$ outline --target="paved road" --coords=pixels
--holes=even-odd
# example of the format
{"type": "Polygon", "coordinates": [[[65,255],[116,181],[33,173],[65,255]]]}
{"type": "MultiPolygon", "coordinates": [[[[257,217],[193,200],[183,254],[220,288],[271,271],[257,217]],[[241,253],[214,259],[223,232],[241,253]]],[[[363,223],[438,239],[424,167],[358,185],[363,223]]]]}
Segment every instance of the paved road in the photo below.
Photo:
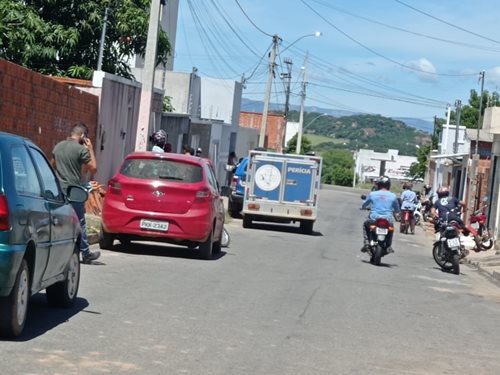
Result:
{"type": "Polygon", "coordinates": [[[43,293],[35,297],[25,335],[19,341],[0,341],[0,374],[339,374],[500,374],[500,324],[500,288],[466,265],[459,276],[441,272],[431,257],[431,239],[419,230],[415,236],[397,235],[395,239],[396,254],[385,257],[381,267],[372,266],[359,251],[361,244],[361,223],[367,213],[357,209],[360,203],[359,194],[348,190],[322,190],[321,195],[321,215],[312,237],[299,234],[298,225],[280,226],[261,224],[252,229],[242,229],[240,220],[234,220],[227,226],[232,236],[231,246],[218,259],[211,261],[198,260],[193,252],[171,246],[137,244],[127,248],[116,246],[115,251],[104,251],[100,265],[83,265],[80,297],[74,309],[60,310],[47,307],[43,293]]]}

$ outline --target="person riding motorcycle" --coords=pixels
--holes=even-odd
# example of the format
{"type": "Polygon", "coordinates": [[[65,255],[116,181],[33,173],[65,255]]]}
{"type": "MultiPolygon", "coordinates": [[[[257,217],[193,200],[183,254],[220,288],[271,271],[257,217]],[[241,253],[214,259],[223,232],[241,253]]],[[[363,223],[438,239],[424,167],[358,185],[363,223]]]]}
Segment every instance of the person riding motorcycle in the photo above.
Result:
{"type": "Polygon", "coordinates": [[[152,151],[155,152],[164,152],[167,136],[166,132],[161,129],[153,133],[150,139],[153,144],[152,151]]]}
{"type": "MultiPolygon", "coordinates": [[[[463,234],[467,236],[469,233],[469,231],[460,217],[460,212],[462,207],[465,207],[465,203],[461,201],[455,197],[449,197],[449,188],[446,186],[441,186],[437,192],[437,198],[433,205],[431,209],[431,213],[432,217],[437,218],[448,221],[454,220],[458,223],[459,227],[463,230],[463,234]]],[[[436,220],[436,231],[438,223],[436,220]]]]}
{"type": "Polygon", "coordinates": [[[417,200],[418,202],[416,193],[412,190],[412,186],[411,182],[405,182],[403,185],[403,191],[401,195],[401,210],[406,210],[411,211],[410,222],[410,230],[413,235],[415,231],[415,220],[414,213],[417,200]]]}
{"type": "MultiPolygon", "coordinates": [[[[367,220],[363,224],[363,236],[364,244],[361,251],[366,253],[369,249],[369,237],[370,225],[374,223],[379,218],[384,218],[393,224],[394,215],[400,212],[400,207],[395,194],[389,191],[391,186],[390,178],[386,176],[381,176],[376,182],[377,190],[370,192],[370,193],[362,204],[361,209],[365,209],[370,207],[370,213],[367,220]]],[[[387,252],[390,253],[394,252],[392,246],[392,232],[389,232],[387,239],[388,247],[387,252]]]]}

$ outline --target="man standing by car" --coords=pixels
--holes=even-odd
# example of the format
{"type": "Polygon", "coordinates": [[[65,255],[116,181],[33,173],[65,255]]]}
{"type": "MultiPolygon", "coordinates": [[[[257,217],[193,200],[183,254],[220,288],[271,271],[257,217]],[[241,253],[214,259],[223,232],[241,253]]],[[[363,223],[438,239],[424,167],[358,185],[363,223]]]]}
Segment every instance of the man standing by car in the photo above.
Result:
{"type": "MultiPolygon", "coordinates": [[[[92,143],[88,137],[88,127],[84,124],[80,122],[73,127],[69,138],[60,142],[54,147],[53,152],[52,164],[61,183],[62,187],[65,192],[69,185],[82,185],[82,166],[91,176],[95,174],[97,170],[95,157],[92,143]]],[[[80,250],[82,254],[82,263],[89,264],[100,257],[100,251],[91,252],[88,241],[87,236],[85,214],[85,207],[84,203],[71,203],[80,221],[82,232],[80,243],[80,250]]]]}

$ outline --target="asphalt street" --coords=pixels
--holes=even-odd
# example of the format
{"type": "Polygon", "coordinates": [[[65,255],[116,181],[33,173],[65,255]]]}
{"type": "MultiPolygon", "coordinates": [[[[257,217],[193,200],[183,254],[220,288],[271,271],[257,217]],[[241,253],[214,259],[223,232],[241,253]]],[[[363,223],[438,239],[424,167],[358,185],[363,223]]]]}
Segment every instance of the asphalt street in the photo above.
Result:
{"type": "Polygon", "coordinates": [[[298,224],[284,225],[258,223],[252,228],[243,230],[240,219],[233,219],[227,226],[232,237],[230,246],[216,259],[208,261],[198,259],[195,251],[175,246],[138,243],[125,247],[116,243],[114,251],[104,251],[96,265],[83,265],[79,298],[75,307],[69,310],[49,309],[42,293],[33,298],[25,334],[17,341],[0,341],[0,374],[360,374],[500,374],[500,327],[497,323],[500,312],[500,287],[471,266],[463,265],[461,275],[442,272],[433,260],[431,252],[432,238],[419,228],[415,235],[396,234],[394,244],[396,253],[383,258],[383,266],[373,266],[359,250],[362,244],[361,225],[367,213],[359,210],[359,193],[348,189],[320,191],[320,216],[312,236],[300,234],[298,224]]]}

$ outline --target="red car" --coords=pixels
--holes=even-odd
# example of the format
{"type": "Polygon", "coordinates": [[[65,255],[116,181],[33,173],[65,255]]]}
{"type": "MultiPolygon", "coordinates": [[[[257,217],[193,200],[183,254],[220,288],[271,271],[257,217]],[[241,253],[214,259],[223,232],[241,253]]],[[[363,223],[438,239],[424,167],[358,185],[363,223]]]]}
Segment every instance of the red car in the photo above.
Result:
{"type": "Polygon", "coordinates": [[[219,187],[209,160],[193,156],[180,154],[151,152],[136,152],[128,155],[108,184],[107,191],[103,204],[101,228],[99,242],[101,249],[112,249],[115,238],[125,244],[135,240],[164,242],[187,246],[191,248],[199,247],[201,258],[212,259],[212,253],[220,252],[225,213],[219,187]]]}

